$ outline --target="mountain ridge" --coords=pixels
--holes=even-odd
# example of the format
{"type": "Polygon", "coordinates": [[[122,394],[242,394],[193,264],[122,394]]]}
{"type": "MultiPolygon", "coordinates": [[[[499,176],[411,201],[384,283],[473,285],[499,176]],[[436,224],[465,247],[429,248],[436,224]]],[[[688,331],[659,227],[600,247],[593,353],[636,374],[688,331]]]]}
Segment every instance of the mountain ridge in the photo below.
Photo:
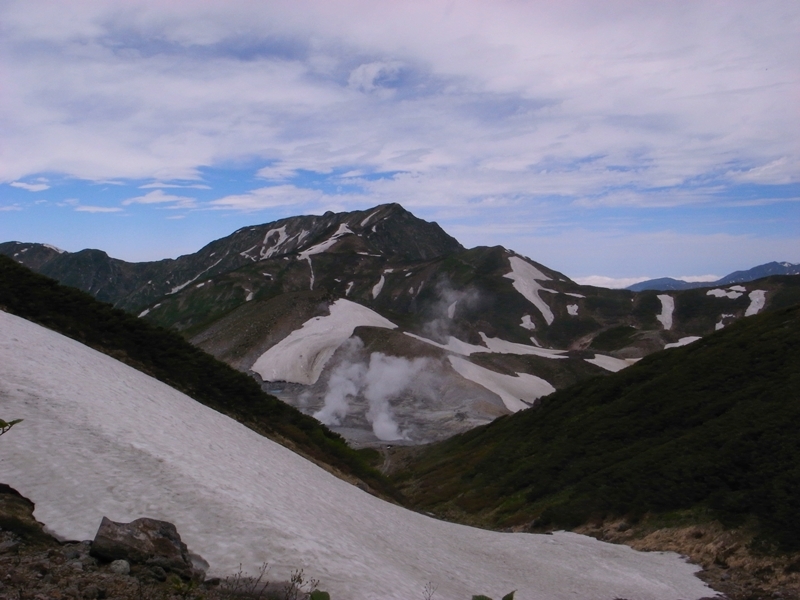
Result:
{"type": "Polygon", "coordinates": [[[800,264],[785,262],[772,261],[746,270],[735,271],[715,281],[701,282],[693,282],[667,277],[643,281],[624,288],[633,291],[644,291],[648,290],[663,291],[679,290],[712,287],[727,286],[732,284],[749,282],[773,275],[795,275],[800,274],[800,264]]]}
{"type": "Polygon", "coordinates": [[[51,274],[58,267],[61,279],[118,305],[146,321],[177,332],[192,343],[255,378],[265,391],[321,419],[355,444],[424,443],[449,436],[534,404],[540,397],[584,379],[613,373],[658,350],[692,342],[748,315],[800,301],[800,277],[782,276],[710,290],[687,290],[669,293],[635,292],[578,285],[563,274],[501,246],[466,249],[434,223],[425,223],[395,203],[362,211],[289,218],[258,226],[244,227],[188,256],[150,263],[123,263],[97,250],[71,254],[49,247],[6,243],[0,251],[51,274]],[[380,391],[370,382],[376,379],[397,383],[380,391]],[[377,436],[377,421],[388,427],[377,436]],[[393,380],[395,369],[405,374],[393,380]]]}

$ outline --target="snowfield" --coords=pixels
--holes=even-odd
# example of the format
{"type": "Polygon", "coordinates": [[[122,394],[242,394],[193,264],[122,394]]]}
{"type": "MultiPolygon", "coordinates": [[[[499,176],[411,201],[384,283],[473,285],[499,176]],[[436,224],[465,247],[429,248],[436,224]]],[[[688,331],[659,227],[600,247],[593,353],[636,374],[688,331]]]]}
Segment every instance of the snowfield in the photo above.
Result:
{"type": "Polygon", "coordinates": [[[661,322],[664,329],[666,330],[670,330],[672,326],[674,307],[674,298],[668,295],[665,294],[656,296],[661,301],[662,309],[661,313],[655,318],[661,322]]]}
{"type": "Polygon", "coordinates": [[[673,343],[669,343],[664,346],[664,349],[667,349],[681,347],[692,343],[702,338],[698,336],[689,336],[687,337],[680,338],[678,342],[673,343]]]}
{"type": "Polygon", "coordinates": [[[514,288],[535,306],[542,314],[549,326],[554,321],[554,315],[549,306],[539,295],[539,291],[557,292],[545,288],[539,284],[537,280],[550,280],[550,278],[544,274],[535,267],[517,256],[510,256],[509,261],[511,268],[511,272],[503,276],[512,280],[514,288]]]}
{"type": "Polygon", "coordinates": [[[316,317],[309,320],[258,358],[251,368],[266,381],[284,381],[309,385],[316,383],[325,365],[339,346],[347,340],[357,326],[369,326],[395,329],[396,325],[370,309],[344,299],[339,299],[329,307],[330,312],[328,316],[316,317]]]}
{"type": "Polygon", "coordinates": [[[129,521],[143,516],[173,521],[191,550],[203,556],[211,565],[210,575],[229,575],[241,566],[252,574],[264,560],[269,562],[271,579],[287,578],[293,568],[304,568],[336,600],[403,599],[419,597],[428,580],[438,585],[437,599],[463,600],[478,592],[498,597],[515,588],[520,599],[633,598],[640,600],[696,600],[713,592],[692,574],[698,569],[672,553],[643,553],[568,532],[545,535],[497,533],[436,520],[382,501],[333,476],[299,456],[167,386],[107,356],[25,320],[0,312],[0,395],[4,417],[25,419],[3,441],[0,478],[36,503],[35,516],[60,538],[77,540],[92,539],[103,515],[115,521],[129,521]]]}
{"type": "Polygon", "coordinates": [[[550,383],[543,379],[526,373],[518,373],[514,376],[506,375],[481,367],[465,359],[450,355],[448,359],[455,371],[461,376],[478,384],[499,396],[509,411],[514,412],[527,408],[539,398],[554,392],[555,388],[550,383]]]}
{"type": "Polygon", "coordinates": [[[590,363],[612,372],[617,372],[637,362],[640,359],[620,359],[606,355],[596,354],[593,358],[584,360],[590,363]]]}
{"type": "Polygon", "coordinates": [[[759,313],[765,304],[766,296],[766,291],[762,290],[755,290],[750,292],[748,296],[751,302],[745,312],[745,316],[751,316],[759,313]]]}
{"type": "Polygon", "coordinates": [[[698,569],[671,553],[642,553],[568,532],[545,535],[497,533],[435,520],[382,501],[337,478],[295,454],[155,380],[85,346],[19,318],[0,312],[0,400],[4,417],[25,419],[1,441],[0,478],[36,503],[35,516],[58,536],[72,540],[92,539],[103,515],[123,523],[144,516],[173,521],[191,550],[201,555],[212,565],[209,574],[223,576],[236,572],[239,564],[252,574],[263,561],[269,561],[272,580],[286,578],[294,568],[302,568],[337,600],[403,599],[420,597],[426,581],[436,583],[440,600],[463,600],[478,592],[498,597],[516,588],[519,599],[632,598],[639,600],[695,600],[714,593],[692,574],[698,569]]]}

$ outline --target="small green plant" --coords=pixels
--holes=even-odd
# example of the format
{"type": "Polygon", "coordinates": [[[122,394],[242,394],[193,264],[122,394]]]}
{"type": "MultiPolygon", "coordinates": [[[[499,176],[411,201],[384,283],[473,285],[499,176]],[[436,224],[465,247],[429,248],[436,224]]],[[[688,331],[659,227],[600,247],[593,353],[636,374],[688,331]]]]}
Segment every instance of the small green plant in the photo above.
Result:
{"type": "Polygon", "coordinates": [[[13,426],[23,421],[23,419],[16,419],[9,422],[3,421],[5,420],[0,419],[0,435],[7,433],[13,426]]]}
{"type": "Polygon", "coordinates": [[[169,580],[171,588],[175,594],[183,600],[188,600],[192,598],[197,599],[202,598],[202,594],[197,590],[198,585],[195,580],[184,580],[176,575],[172,575],[169,580]]]}
{"type": "MultiPolygon", "coordinates": [[[[487,596],[483,595],[477,595],[472,597],[472,600],[493,600],[487,596]]],[[[501,599],[503,600],[514,600],[514,595],[516,590],[515,590],[506,595],[501,599]]]]}

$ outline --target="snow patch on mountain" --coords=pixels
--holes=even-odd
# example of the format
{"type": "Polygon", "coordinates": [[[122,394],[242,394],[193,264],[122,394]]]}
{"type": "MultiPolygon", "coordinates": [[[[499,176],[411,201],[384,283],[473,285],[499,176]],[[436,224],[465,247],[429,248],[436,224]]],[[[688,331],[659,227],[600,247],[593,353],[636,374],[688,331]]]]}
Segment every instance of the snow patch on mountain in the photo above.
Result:
{"type": "Polygon", "coordinates": [[[511,271],[503,276],[512,280],[514,288],[536,307],[542,314],[548,325],[553,323],[554,317],[553,313],[549,306],[545,303],[539,295],[539,291],[547,291],[557,293],[552,290],[547,289],[540,285],[536,280],[550,280],[550,278],[544,274],[531,264],[516,256],[510,256],[508,260],[511,266],[511,271]]]}
{"type": "Polygon", "coordinates": [[[661,322],[664,329],[669,331],[672,327],[674,307],[674,298],[668,295],[664,294],[656,296],[661,301],[662,309],[661,313],[655,318],[661,322]]]}
{"type": "Polygon", "coordinates": [[[262,260],[267,259],[277,254],[284,242],[288,241],[288,237],[285,224],[279,228],[271,229],[265,234],[260,253],[260,257],[262,260]],[[270,245],[268,240],[275,234],[279,235],[276,241],[270,245]]]}
{"type": "Polygon", "coordinates": [[[382,274],[379,281],[373,286],[372,291],[372,296],[373,300],[376,299],[382,290],[385,282],[385,276],[382,274]]]}
{"type": "Polygon", "coordinates": [[[288,579],[294,568],[302,568],[335,598],[354,600],[399,600],[419,596],[426,582],[437,582],[440,600],[460,600],[480,591],[496,597],[516,588],[518,597],[546,600],[599,597],[697,600],[714,593],[693,574],[699,569],[672,553],[644,553],[577,534],[557,532],[552,535],[491,532],[441,521],[386,503],[335,477],[310,462],[156,380],[76,342],[18,318],[0,312],[0,386],[4,411],[25,422],[3,439],[3,480],[36,503],[36,517],[58,536],[72,540],[92,539],[103,516],[125,523],[144,516],[174,522],[188,546],[211,563],[209,575],[225,577],[241,569],[253,574],[263,562],[269,562],[271,579],[288,579]]]}
{"type": "Polygon", "coordinates": [[[535,330],[535,324],[531,321],[531,316],[526,314],[522,316],[521,324],[520,326],[526,329],[531,331],[535,330]]]}
{"type": "Polygon", "coordinates": [[[330,315],[315,317],[305,322],[301,328],[294,331],[263,354],[256,360],[251,369],[266,381],[283,381],[308,385],[316,383],[325,365],[339,346],[347,340],[357,326],[369,326],[393,329],[397,326],[374,311],[342,298],[329,306],[330,315]]]}
{"type": "Polygon", "coordinates": [[[571,304],[567,305],[567,311],[569,315],[573,316],[577,316],[578,314],[578,310],[579,308],[577,304],[571,304]]]}
{"type": "Polygon", "coordinates": [[[629,366],[640,359],[620,359],[606,355],[596,354],[592,359],[584,359],[588,362],[611,372],[617,372],[629,366]]]}
{"type": "Polygon", "coordinates": [[[488,350],[495,353],[523,355],[534,355],[547,358],[556,359],[564,359],[568,358],[565,351],[548,349],[521,344],[504,340],[500,338],[495,338],[489,337],[481,331],[480,335],[488,350]]]}
{"type": "Polygon", "coordinates": [[[301,259],[308,259],[310,256],[324,252],[331,248],[340,238],[346,235],[354,235],[354,232],[344,223],[339,225],[337,230],[330,238],[307,249],[297,256],[301,259]]]}
{"type": "Polygon", "coordinates": [[[681,347],[692,343],[702,338],[699,336],[688,336],[686,337],[680,338],[678,342],[666,344],[663,349],[667,349],[681,347]]]}
{"type": "Polygon", "coordinates": [[[171,295],[176,293],[180,291],[195,281],[204,274],[211,270],[221,262],[227,256],[227,252],[225,255],[210,266],[199,273],[195,277],[188,281],[184,283],[174,287],[165,295],[171,295]]]}
{"type": "Polygon", "coordinates": [[[448,337],[447,344],[442,344],[421,336],[408,332],[403,332],[408,336],[438,348],[459,354],[463,356],[468,356],[474,353],[490,352],[488,348],[468,343],[452,336],[448,337]]]}
{"type": "Polygon", "coordinates": [[[448,358],[452,367],[463,377],[472,381],[498,395],[502,400],[508,410],[515,412],[529,407],[539,398],[554,392],[555,388],[549,383],[543,379],[526,373],[519,373],[514,376],[505,375],[479,366],[465,359],[451,355],[448,358]]]}
{"type": "Polygon", "coordinates": [[[763,309],[766,299],[766,291],[762,290],[755,290],[749,293],[750,304],[745,312],[745,316],[755,315],[763,309]]]}
{"type": "Polygon", "coordinates": [[[720,321],[715,324],[715,331],[717,331],[723,328],[724,328],[726,319],[730,319],[735,318],[735,314],[722,314],[720,317],[720,321]]]}
{"type": "Polygon", "coordinates": [[[725,297],[732,299],[735,299],[743,295],[742,292],[735,290],[726,291],[722,289],[716,288],[708,291],[706,294],[712,296],[720,298],[725,297]]]}
{"type": "Polygon", "coordinates": [[[447,314],[448,318],[452,320],[454,318],[455,312],[458,302],[459,301],[455,301],[450,304],[447,309],[447,314]]]}

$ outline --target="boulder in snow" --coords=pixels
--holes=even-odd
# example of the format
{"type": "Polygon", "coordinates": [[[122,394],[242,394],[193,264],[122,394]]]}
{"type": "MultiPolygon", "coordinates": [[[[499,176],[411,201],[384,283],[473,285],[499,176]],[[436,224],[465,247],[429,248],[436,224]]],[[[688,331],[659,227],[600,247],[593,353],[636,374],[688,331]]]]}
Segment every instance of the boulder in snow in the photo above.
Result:
{"type": "Polygon", "coordinates": [[[103,560],[112,561],[124,560],[134,564],[143,564],[160,567],[183,577],[199,579],[203,579],[208,565],[199,555],[193,555],[182,541],[175,526],[169,522],[146,518],[141,518],[129,523],[116,523],[104,516],[90,549],[92,555],[103,560]]]}

